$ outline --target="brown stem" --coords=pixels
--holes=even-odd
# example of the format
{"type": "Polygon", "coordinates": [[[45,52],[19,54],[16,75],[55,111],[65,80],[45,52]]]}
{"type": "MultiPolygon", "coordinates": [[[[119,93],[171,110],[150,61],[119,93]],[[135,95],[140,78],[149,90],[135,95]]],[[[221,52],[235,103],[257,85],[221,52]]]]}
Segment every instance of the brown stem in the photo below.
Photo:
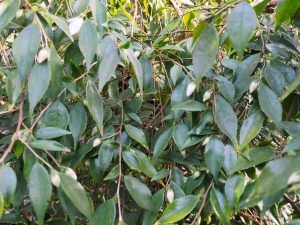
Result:
{"type": "Polygon", "coordinates": [[[294,201],[291,199],[290,198],[287,194],[284,194],[283,197],[285,200],[286,201],[289,203],[297,214],[300,215],[300,210],[294,201]]]}

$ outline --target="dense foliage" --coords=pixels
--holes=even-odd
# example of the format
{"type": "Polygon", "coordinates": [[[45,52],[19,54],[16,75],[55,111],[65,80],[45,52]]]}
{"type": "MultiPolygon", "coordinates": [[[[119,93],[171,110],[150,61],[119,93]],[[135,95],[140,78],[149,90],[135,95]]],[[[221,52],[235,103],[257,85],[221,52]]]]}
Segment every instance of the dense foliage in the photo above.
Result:
{"type": "Polygon", "coordinates": [[[106,0],[1,0],[0,5],[0,45],[1,49],[0,90],[0,224],[43,224],[54,225],[77,224],[103,225],[222,224],[300,224],[300,191],[300,128],[299,65],[300,49],[298,33],[300,28],[300,0],[271,1],[191,0],[106,0]]]}

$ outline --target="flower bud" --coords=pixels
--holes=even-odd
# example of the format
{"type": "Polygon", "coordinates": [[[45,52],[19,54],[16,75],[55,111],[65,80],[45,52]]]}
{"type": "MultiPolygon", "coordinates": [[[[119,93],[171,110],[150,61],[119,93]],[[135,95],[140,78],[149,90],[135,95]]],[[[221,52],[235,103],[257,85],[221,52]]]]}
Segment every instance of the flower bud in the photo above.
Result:
{"type": "Polygon", "coordinates": [[[166,196],[167,196],[167,199],[171,204],[174,200],[174,191],[170,188],[168,188],[166,196]]]}
{"type": "Polygon", "coordinates": [[[55,187],[59,187],[60,185],[60,179],[59,175],[56,171],[52,170],[51,170],[50,174],[50,178],[51,182],[55,187]]]}
{"type": "Polygon", "coordinates": [[[202,145],[203,146],[204,146],[210,141],[210,137],[206,137],[203,142],[202,145]]]}
{"type": "Polygon", "coordinates": [[[100,138],[96,138],[93,142],[93,147],[96,147],[100,145],[101,143],[101,139],[100,138]]]}
{"type": "Polygon", "coordinates": [[[44,48],[40,50],[37,57],[37,62],[40,63],[41,63],[50,57],[50,50],[48,48],[44,48]]]}
{"type": "Polygon", "coordinates": [[[73,172],[75,171],[70,168],[66,168],[65,173],[67,175],[72,178],[72,179],[77,180],[77,176],[75,172],[73,172]]]}
{"type": "Polygon", "coordinates": [[[194,91],[195,91],[196,85],[194,82],[190,82],[192,83],[188,83],[190,84],[188,85],[186,93],[187,97],[191,96],[194,91]]]}
{"type": "Polygon", "coordinates": [[[204,93],[203,98],[203,102],[205,102],[209,99],[210,99],[212,92],[211,90],[208,90],[204,93]]]}
{"type": "Polygon", "coordinates": [[[256,90],[259,84],[260,83],[256,80],[255,80],[253,81],[252,81],[249,88],[249,92],[251,93],[256,90]]]}
{"type": "Polygon", "coordinates": [[[69,28],[71,35],[74,35],[78,33],[79,32],[84,21],[81,17],[73,17],[75,18],[71,18],[68,20],[69,24],[69,28]]]}
{"type": "Polygon", "coordinates": [[[19,18],[23,16],[24,10],[22,9],[18,9],[16,13],[16,18],[19,18]]]}

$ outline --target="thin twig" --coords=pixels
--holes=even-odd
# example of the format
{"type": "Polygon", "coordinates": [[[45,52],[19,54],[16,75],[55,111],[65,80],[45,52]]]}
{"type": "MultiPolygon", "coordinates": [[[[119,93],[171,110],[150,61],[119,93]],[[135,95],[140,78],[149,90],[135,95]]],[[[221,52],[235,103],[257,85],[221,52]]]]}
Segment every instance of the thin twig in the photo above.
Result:
{"type": "Polygon", "coordinates": [[[212,180],[209,185],[203,197],[203,199],[199,209],[192,223],[190,224],[193,225],[197,222],[197,220],[199,217],[205,205],[208,194],[214,183],[213,180],[212,180]]]}
{"type": "Polygon", "coordinates": [[[292,207],[297,214],[300,215],[300,210],[294,201],[291,199],[290,198],[287,194],[284,194],[283,197],[292,207]]]}

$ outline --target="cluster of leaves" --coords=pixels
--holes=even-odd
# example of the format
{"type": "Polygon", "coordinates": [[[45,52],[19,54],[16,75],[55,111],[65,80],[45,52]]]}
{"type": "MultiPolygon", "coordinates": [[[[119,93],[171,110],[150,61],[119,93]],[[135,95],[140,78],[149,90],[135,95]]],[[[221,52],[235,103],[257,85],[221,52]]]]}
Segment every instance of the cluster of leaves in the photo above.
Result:
{"type": "Polygon", "coordinates": [[[2,0],[0,4],[1,62],[0,79],[0,224],[43,224],[54,225],[77,224],[103,225],[218,224],[300,224],[299,185],[300,163],[299,64],[300,50],[298,33],[300,28],[300,0],[271,1],[189,0],[114,1],[86,0],[2,0]]]}

